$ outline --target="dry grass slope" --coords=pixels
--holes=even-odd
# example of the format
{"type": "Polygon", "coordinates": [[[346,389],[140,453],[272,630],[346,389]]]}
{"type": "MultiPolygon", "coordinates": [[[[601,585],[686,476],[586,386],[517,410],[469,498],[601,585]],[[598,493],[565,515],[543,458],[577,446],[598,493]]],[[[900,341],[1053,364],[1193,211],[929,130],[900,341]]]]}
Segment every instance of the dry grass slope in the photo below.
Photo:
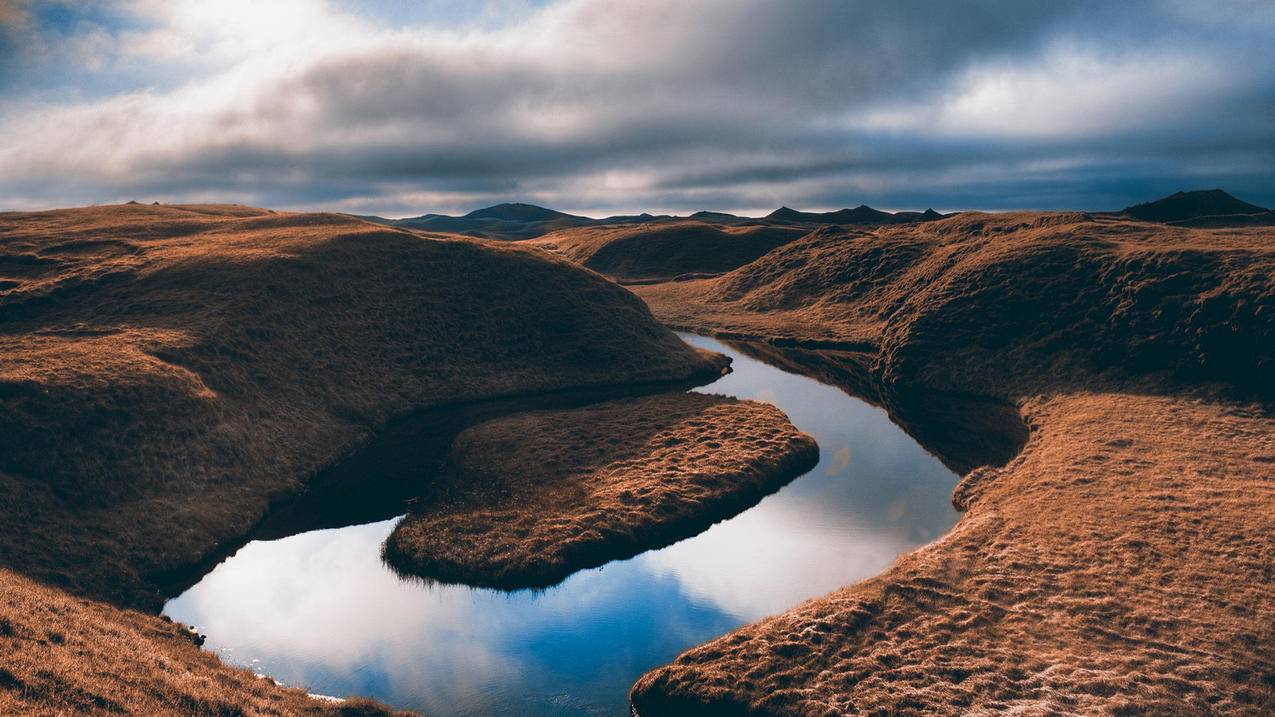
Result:
{"type": "MultiPolygon", "coordinates": [[[[156,608],[155,576],[196,563],[245,534],[274,501],[294,494],[317,470],[351,453],[390,421],[413,411],[495,396],[713,375],[721,369],[658,325],[641,302],[605,280],[537,251],[414,234],[334,214],[286,214],[238,206],[122,206],[0,215],[0,566],[66,590],[126,607],[156,608]]],[[[120,680],[165,679],[159,673],[112,677],[111,651],[74,650],[38,669],[21,650],[0,653],[5,698],[55,709],[54,692],[36,685],[99,679],[101,699],[131,709],[135,696],[120,680]]],[[[76,607],[63,634],[92,633],[98,615],[117,615],[103,605],[78,603],[58,597],[76,607]]],[[[8,613],[32,602],[33,584],[15,577],[0,581],[0,602],[8,613]]],[[[131,650],[153,650],[147,636],[167,634],[159,618],[129,612],[122,618],[142,627],[131,650]]],[[[230,671],[205,676],[224,685],[224,702],[254,712],[230,671]]],[[[175,694],[160,684],[155,700],[175,694]]]]}
{"type": "Polygon", "coordinates": [[[41,578],[124,603],[146,603],[145,576],[194,561],[218,544],[243,533],[263,513],[269,501],[294,491],[310,474],[362,444],[390,419],[414,410],[500,395],[678,378],[718,369],[654,322],[643,304],[618,287],[537,252],[456,239],[432,240],[337,215],[275,214],[263,210],[127,206],[0,216],[0,268],[28,267],[0,297],[0,496],[19,521],[5,521],[0,562],[41,578]]]}
{"type": "Polygon", "coordinates": [[[574,410],[523,413],[483,423],[464,431],[453,444],[447,474],[430,506],[405,518],[386,542],[386,558],[398,568],[428,578],[503,588],[538,587],[552,584],[577,571],[685,538],[745,508],[814,466],[819,454],[813,439],[794,428],[781,411],[770,405],[691,393],[677,393],[611,402],[574,410]]]}
{"type": "Polygon", "coordinates": [[[1275,420],[1272,416],[1275,299],[1275,237],[1269,229],[1192,230],[1080,215],[965,215],[925,225],[810,237],[716,280],[641,288],[659,316],[709,329],[872,341],[879,346],[873,371],[889,385],[979,392],[1013,401],[1031,429],[1025,448],[1003,467],[974,469],[958,487],[954,500],[966,513],[948,536],[899,560],[886,573],[696,648],[639,680],[630,696],[641,714],[958,714],[1265,715],[1275,711],[1275,471],[1275,420]]]}
{"type": "Polygon", "coordinates": [[[247,670],[227,668],[213,654],[197,649],[192,634],[180,625],[135,611],[118,609],[46,587],[8,571],[0,570],[0,666],[0,714],[11,715],[173,715],[177,717],[230,717],[278,715],[310,715],[316,717],[365,717],[400,714],[361,699],[337,703],[311,699],[304,691],[284,688],[247,670]]]}

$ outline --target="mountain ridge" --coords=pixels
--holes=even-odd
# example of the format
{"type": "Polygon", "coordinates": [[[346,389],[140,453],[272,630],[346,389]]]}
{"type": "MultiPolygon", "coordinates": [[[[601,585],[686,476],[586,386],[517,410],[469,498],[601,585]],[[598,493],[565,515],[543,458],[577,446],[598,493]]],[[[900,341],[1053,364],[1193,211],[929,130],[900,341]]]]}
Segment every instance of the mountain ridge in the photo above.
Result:
{"type": "MultiPolygon", "coordinates": [[[[708,224],[737,226],[782,224],[815,227],[822,225],[857,226],[886,226],[936,221],[958,213],[941,213],[934,210],[887,212],[864,204],[826,212],[801,211],[784,205],[761,217],[750,217],[709,210],[696,211],[686,216],[644,213],[596,218],[573,214],[525,202],[507,202],[476,209],[460,216],[432,213],[398,219],[392,219],[371,215],[357,215],[362,219],[394,227],[509,241],[532,239],[568,228],[678,222],[690,219],[708,224]]],[[[1275,214],[1269,209],[1240,200],[1221,189],[1182,191],[1154,200],[1133,205],[1117,212],[1105,212],[1147,221],[1202,227],[1215,227],[1275,224],[1275,214]]]]}

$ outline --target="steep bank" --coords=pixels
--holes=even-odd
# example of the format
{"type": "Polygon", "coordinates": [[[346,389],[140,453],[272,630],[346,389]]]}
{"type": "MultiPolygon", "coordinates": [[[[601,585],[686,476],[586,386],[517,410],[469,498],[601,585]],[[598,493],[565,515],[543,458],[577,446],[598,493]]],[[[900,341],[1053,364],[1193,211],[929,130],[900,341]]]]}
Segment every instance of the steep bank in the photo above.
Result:
{"type": "Polygon", "coordinates": [[[781,411],[771,405],[692,393],[674,393],[605,403],[573,410],[523,413],[482,423],[461,433],[452,446],[447,467],[425,509],[411,514],[398,525],[384,546],[387,561],[400,570],[432,579],[509,589],[552,585],[578,570],[620,559],[688,537],[746,508],[815,465],[819,450],[811,437],[796,430],[781,411]]]}
{"type": "Polygon", "coordinates": [[[770,336],[864,341],[880,347],[869,364],[888,385],[918,389],[966,391],[1001,397],[1015,404],[1031,429],[1025,449],[1001,469],[974,469],[957,489],[954,502],[967,512],[947,537],[901,559],[885,573],[687,652],[636,683],[631,699],[641,714],[970,714],[1001,712],[1111,714],[1266,714],[1275,708],[1275,572],[1275,422],[1271,408],[1275,305],[1275,238],[1268,229],[1192,230],[1082,214],[964,215],[920,226],[811,236],[717,279],[637,288],[659,316],[676,324],[770,336]]]}
{"type": "MultiPolygon", "coordinates": [[[[432,239],[338,215],[280,213],[238,206],[121,206],[0,215],[0,347],[0,566],[81,595],[127,607],[157,607],[152,577],[193,563],[247,532],[273,501],[296,493],[309,476],[358,448],[390,420],[415,410],[502,395],[716,375],[720,366],[693,351],[653,320],[643,304],[613,284],[536,251],[447,238],[432,239]]],[[[3,605],[26,599],[22,582],[5,581],[3,605]]],[[[69,657],[56,664],[76,665],[69,647],[46,648],[69,657]]],[[[78,668],[100,672],[103,666],[81,661],[78,668]]]]}

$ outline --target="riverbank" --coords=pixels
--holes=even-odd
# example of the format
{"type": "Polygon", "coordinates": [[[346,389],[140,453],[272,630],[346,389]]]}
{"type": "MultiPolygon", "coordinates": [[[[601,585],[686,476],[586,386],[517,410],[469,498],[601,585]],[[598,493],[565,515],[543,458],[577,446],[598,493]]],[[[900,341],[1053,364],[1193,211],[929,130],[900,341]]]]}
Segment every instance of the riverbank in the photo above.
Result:
{"type": "Polygon", "coordinates": [[[1275,709],[1275,631],[1275,529],[1266,517],[1275,513],[1275,421],[1271,409],[1275,247],[1268,229],[1195,231],[1085,215],[963,215],[918,227],[804,239],[776,251],[807,257],[789,265],[772,255],[717,279],[635,287],[662,320],[709,330],[762,332],[778,337],[866,341],[882,347],[866,363],[889,386],[986,394],[1011,401],[1031,429],[1025,448],[1003,467],[973,469],[953,497],[965,514],[948,536],[901,558],[887,572],[700,646],[639,680],[630,697],[641,715],[883,713],[895,714],[1048,713],[1261,715],[1275,709]]]}
{"type": "MultiPolygon", "coordinates": [[[[76,606],[67,620],[126,620],[137,628],[135,652],[167,654],[182,650],[206,689],[193,698],[218,700],[229,710],[254,711],[252,699],[236,691],[252,677],[199,656],[194,643],[167,640],[172,630],[155,616],[119,608],[159,609],[161,583],[242,539],[270,507],[301,492],[313,476],[356,452],[395,420],[424,409],[521,394],[687,380],[719,375],[722,363],[692,350],[653,320],[645,306],[621,288],[540,252],[390,229],[343,215],[282,213],[240,206],[147,206],[127,205],[0,215],[0,505],[0,568],[13,578],[0,581],[0,603],[8,613],[34,598],[76,606]]],[[[104,704],[132,705],[139,689],[183,712],[161,675],[142,664],[113,678],[108,640],[94,650],[73,641],[28,641],[24,630],[0,657],[4,698],[26,710],[54,710],[58,690],[31,687],[101,679],[82,688],[104,704]]],[[[92,635],[99,627],[87,624],[58,631],[92,635]]]]}

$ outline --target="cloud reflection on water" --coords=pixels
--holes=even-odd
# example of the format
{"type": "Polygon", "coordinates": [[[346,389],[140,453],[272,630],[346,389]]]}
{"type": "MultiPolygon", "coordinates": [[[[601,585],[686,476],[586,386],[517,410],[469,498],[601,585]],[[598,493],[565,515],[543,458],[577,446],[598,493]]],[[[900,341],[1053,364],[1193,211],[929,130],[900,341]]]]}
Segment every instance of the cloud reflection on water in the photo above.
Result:
{"type": "Polygon", "coordinates": [[[325,695],[366,695],[432,715],[506,713],[555,714],[626,714],[626,689],[641,672],[671,660],[679,652],[743,624],[882,571],[896,556],[943,533],[956,518],[948,500],[955,477],[877,409],[829,386],[767,366],[708,338],[685,336],[691,343],[733,355],[735,372],[700,390],[774,402],[821,444],[820,466],[748,511],[679,544],[575,575],[550,590],[508,593],[400,579],[380,562],[378,549],[396,521],[305,533],[274,541],[250,543],[165,608],[166,613],[209,634],[207,645],[230,661],[325,695]]]}

